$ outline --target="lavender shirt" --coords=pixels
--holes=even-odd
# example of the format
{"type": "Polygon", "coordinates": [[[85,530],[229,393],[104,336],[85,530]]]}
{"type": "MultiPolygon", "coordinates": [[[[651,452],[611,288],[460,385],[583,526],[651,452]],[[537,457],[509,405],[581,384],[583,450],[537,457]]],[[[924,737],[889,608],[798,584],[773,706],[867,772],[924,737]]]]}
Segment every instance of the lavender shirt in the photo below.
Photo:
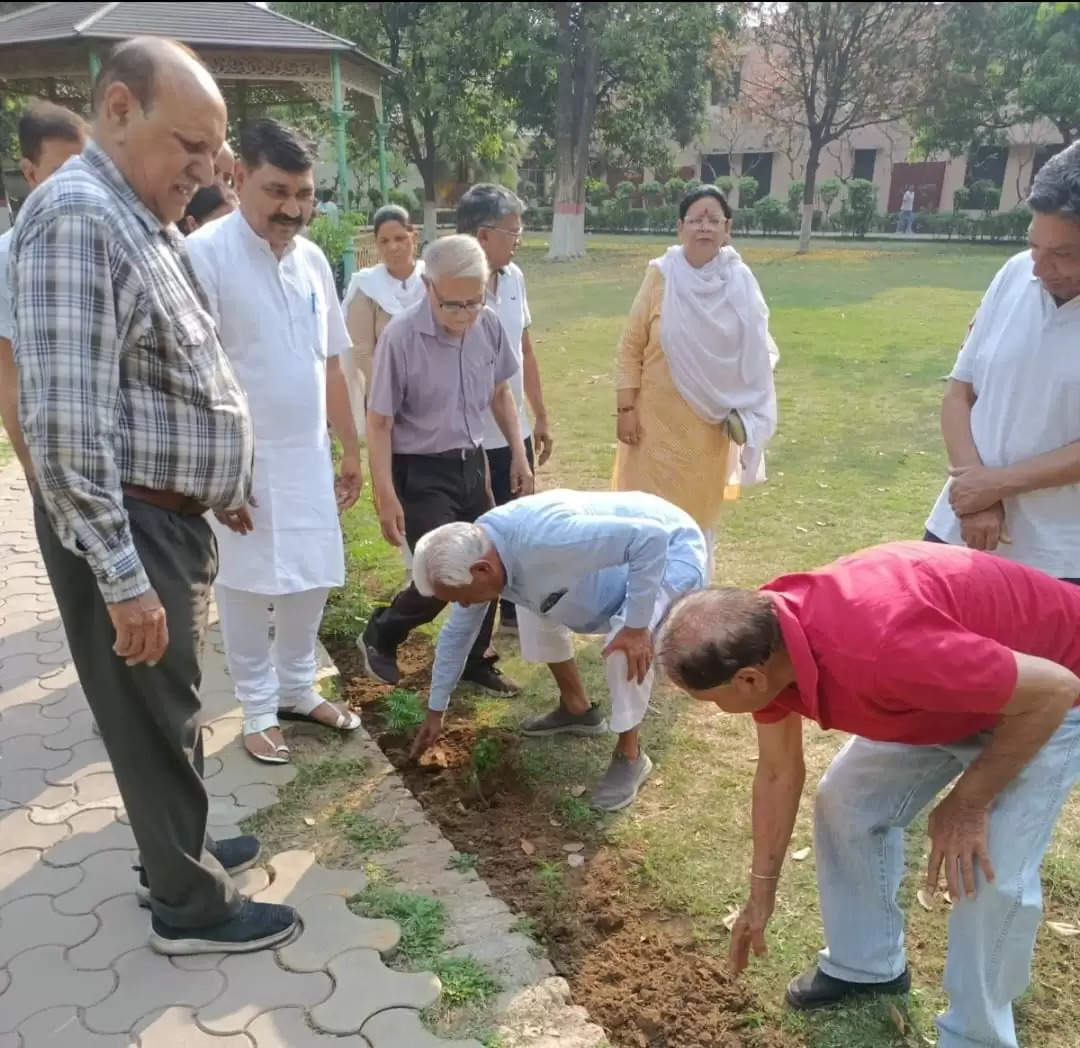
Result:
{"type": "Polygon", "coordinates": [[[496,313],[485,307],[462,340],[447,333],[436,321],[428,296],[392,319],[382,333],[376,348],[369,409],[393,419],[392,449],[395,454],[429,454],[479,446],[496,386],[512,377],[519,365],[496,313]]]}

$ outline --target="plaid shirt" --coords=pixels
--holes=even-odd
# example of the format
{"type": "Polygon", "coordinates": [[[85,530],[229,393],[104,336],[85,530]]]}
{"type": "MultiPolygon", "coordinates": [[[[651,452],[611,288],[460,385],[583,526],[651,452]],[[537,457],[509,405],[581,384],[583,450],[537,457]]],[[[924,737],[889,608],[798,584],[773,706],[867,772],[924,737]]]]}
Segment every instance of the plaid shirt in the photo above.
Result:
{"type": "Polygon", "coordinates": [[[243,505],[250,493],[254,435],[246,400],[222,348],[179,232],[155,219],[102,149],[93,143],[30,196],[19,215],[13,237],[9,275],[12,282],[15,357],[19,373],[19,417],[48,515],[63,545],[89,561],[106,602],[114,603],[136,597],[151,587],[135,547],[123,502],[122,485],[134,485],[187,495],[217,510],[243,505]]]}

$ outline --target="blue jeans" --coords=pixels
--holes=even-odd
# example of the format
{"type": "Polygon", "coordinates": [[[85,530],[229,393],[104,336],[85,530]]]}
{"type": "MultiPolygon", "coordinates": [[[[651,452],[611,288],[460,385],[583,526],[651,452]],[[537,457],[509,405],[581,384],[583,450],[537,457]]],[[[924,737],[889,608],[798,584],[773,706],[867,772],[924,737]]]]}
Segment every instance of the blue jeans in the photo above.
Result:
{"type": "Polygon", "coordinates": [[[899,219],[897,231],[899,234],[913,233],[914,219],[914,211],[901,211],[899,214],[899,219]]]}
{"type": "MultiPolygon", "coordinates": [[[[820,900],[827,945],[819,956],[819,968],[832,977],[855,982],[880,982],[897,978],[905,969],[904,916],[896,901],[904,869],[904,828],[981,753],[990,735],[984,733],[955,744],[916,746],[851,739],[834,760],[819,785],[815,811],[815,843],[820,900]]],[[[1080,775],[1080,710],[1072,709],[1057,732],[994,802],[990,817],[989,852],[997,877],[989,884],[978,871],[976,898],[955,900],[950,913],[944,987],[950,999],[950,1009],[938,1018],[939,1048],[1018,1048],[1011,1003],[1026,990],[1042,905],[1040,866],[1062,806],[1080,775]]]]}

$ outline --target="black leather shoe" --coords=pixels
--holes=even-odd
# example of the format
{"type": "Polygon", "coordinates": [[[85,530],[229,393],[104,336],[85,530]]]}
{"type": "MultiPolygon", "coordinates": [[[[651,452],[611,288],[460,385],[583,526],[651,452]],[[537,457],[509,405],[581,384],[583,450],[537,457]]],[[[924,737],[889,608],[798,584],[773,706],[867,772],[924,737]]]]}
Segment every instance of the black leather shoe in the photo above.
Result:
{"type": "Polygon", "coordinates": [[[381,649],[372,641],[369,635],[370,626],[357,639],[357,645],[363,657],[365,672],[367,676],[384,684],[395,686],[400,682],[400,672],[397,662],[395,652],[381,649]]]}
{"type": "Polygon", "coordinates": [[[493,695],[505,697],[515,696],[520,693],[520,686],[502,674],[495,664],[495,659],[483,658],[466,664],[461,677],[461,682],[471,684],[493,695]]]}
{"type": "Polygon", "coordinates": [[[816,967],[791,980],[787,988],[786,1000],[793,1009],[804,1011],[833,1006],[855,997],[875,995],[901,995],[909,992],[911,984],[910,972],[907,968],[900,976],[888,982],[861,983],[837,979],[828,975],[816,967]]]}

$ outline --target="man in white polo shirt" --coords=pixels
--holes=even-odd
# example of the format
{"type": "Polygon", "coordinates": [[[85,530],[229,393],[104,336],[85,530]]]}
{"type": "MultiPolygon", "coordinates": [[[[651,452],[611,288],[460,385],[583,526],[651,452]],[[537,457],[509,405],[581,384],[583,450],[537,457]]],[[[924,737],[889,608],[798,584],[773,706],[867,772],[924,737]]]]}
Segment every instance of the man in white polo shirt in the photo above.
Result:
{"type": "MultiPolygon", "coordinates": [[[[485,302],[498,316],[518,365],[518,371],[510,380],[530,468],[544,465],[550,456],[553,443],[544,402],[539,367],[529,331],[531,320],[523,273],[513,260],[522,238],[524,204],[514,193],[499,185],[480,183],[471,187],[460,200],[457,211],[457,232],[474,236],[484,251],[491,272],[485,302]],[[531,425],[526,409],[526,399],[535,418],[531,425]]],[[[490,410],[486,419],[483,444],[489,464],[492,492],[496,505],[503,505],[516,497],[511,489],[511,449],[490,410]]],[[[510,601],[502,600],[501,605],[501,628],[511,632],[517,631],[516,609],[510,601]]]]}
{"type": "Polygon", "coordinates": [[[977,312],[953,370],[942,408],[942,426],[951,475],[928,520],[926,539],[991,551],[1069,581],[1080,582],[1080,144],[1075,144],[1051,159],[1036,175],[1028,201],[1033,213],[1029,249],[1010,259],[994,278],[977,312]]]}

